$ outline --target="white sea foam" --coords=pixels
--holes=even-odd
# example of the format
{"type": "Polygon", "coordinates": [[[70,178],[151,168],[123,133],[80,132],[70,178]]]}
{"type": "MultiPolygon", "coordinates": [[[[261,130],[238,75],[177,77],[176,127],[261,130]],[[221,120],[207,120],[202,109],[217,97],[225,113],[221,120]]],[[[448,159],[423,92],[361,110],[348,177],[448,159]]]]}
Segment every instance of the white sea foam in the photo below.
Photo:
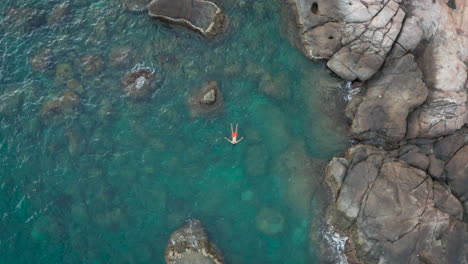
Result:
{"type": "Polygon", "coordinates": [[[325,243],[331,252],[326,258],[334,263],[339,264],[348,264],[347,259],[345,255],[345,245],[348,237],[342,236],[333,229],[333,226],[327,225],[326,229],[322,230],[322,236],[325,243]]]}
{"type": "Polygon", "coordinates": [[[352,83],[351,81],[347,81],[347,82],[343,84],[340,86],[340,90],[344,93],[344,100],[346,101],[350,101],[354,95],[360,92],[360,88],[354,88],[352,87],[352,83]]]}

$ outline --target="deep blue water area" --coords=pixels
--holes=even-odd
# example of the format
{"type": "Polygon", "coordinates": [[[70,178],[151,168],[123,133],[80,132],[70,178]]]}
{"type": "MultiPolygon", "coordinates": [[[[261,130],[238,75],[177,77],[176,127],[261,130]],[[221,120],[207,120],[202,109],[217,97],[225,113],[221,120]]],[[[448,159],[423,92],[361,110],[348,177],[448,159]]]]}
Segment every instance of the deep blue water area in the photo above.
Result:
{"type": "Polygon", "coordinates": [[[345,149],[348,143],[344,126],[339,118],[340,108],[339,79],[332,75],[323,63],[310,61],[290,44],[280,2],[263,0],[217,1],[230,19],[227,31],[210,40],[181,26],[172,26],[150,18],[145,12],[137,13],[126,10],[123,0],[77,0],[73,1],[43,0],[1,0],[0,8],[0,263],[164,263],[164,251],[170,234],[191,218],[202,220],[211,240],[222,250],[227,263],[318,263],[320,256],[313,238],[318,231],[313,224],[320,216],[321,206],[315,198],[324,191],[318,187],[326,160],[345,149]],[[223,94],[224,109],[209,117],[198,117],[191,113],[187,102],[191,95],[210,80],[216,80],[223,94]],[[125,74],[136,68],[148,68],[160,77],[157,90],[147,98],[137,101],[129,99],[121,89],[120,81],[125,74]],[[239,123],[239,135],[246,138],[234,147],[223,139],[230,134],[229,123],[239,123]]]}

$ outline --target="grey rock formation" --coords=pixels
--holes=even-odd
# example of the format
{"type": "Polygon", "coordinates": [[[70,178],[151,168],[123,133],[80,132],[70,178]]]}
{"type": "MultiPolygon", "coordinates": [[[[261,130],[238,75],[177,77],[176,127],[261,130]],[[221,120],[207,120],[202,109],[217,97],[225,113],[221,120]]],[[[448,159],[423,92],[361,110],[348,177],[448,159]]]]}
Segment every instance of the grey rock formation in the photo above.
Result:
{"type": "Polygon", "coordinates": [[[227,18],[220,8],[212,2],[203,0],[153,0],[148,6],[148,12],[150,16],[170,22],[183,25],[197,31],[206,36],[213,36],[224,30],[227,22],[227,18]]]}
{"type": "Polygon", "coordinates": [[[171,234],[165,253],[165,259],[167,264],[220,264],[224,263],[221,253],[214,243],[210,242],[204,229],[202,223],[198,220],[190,220],[187,224],[182,227],[171,234]]]}
{"type": "Polygon", "coordinates": [[[447,179],[450,187],[454,193],[454,194],[458,196],[461,201],[464,202],[468,201],[468,144],[462,148],[456,152],[456,153],[450,160],[446,165],[447,175],[447,179]]]}
{"type": "Polygon", "coordinates": [[[368,81],[367,87],[362,95],[358,97],[354,97],[352,100],[359,100],[361,103],[353,102],[350,104],[355,106],[355,113],[348,113],[348,116],[352,116],[352,121],[351,132],[356,138],[363,139],[376,139],[380,138],[385,140],[397,142],[405,138],[406,132],[406,120],[409,113],[418,106],[422,104],[427,96],[427,90],[422,80],[422,75],[411,54],[409,54],[397,59],[387,61],[381,72],[368,81]]]}
{"type": "MultiPolygon", "coordinates": [[[[468,36],[463,32],[468,26],[467,18],[468,10],[466,1],[459,0],[453,1],[456,8],[450,8],[444,0],[405,1],[395,0],[381,1],[365,0],[288,0],[295,13],[303,50],[306,56],[313,59],[329,59],[328,67],[345,80],[369,80],[363,93],[350,103],[348,116],[353,119],[352,134],[359,139],[383,139],[391,141],[399,141],[405,138],[432,138],[450,134],[459,129],[468,121],[467,106],[467,81],[468,36]],[[390,87],[372,88],[381,81],[388,81],[392,76],[385,77],[384,71],[409,54],[413,54],[416,60],[409,65],[415,74],[409,75],[407,81],[424,83],[428,90],[425,99],[421,88],[417,94],[416,99],[405,103],[401,110],[391,109],[393,104],[397,109],[403,103],[394,104],[392,100],[408,100],[403,96],[397,96],[399,91],[390,87]],[[374,91],[378,95],[387,94],[387,98],[380,97],[374,98],[368,95],[374,91]],[[383,103],[383,107],[377,107],[377,103],[383,103]],[[419,74],[418,81],[412,78],[419,74]]],[[[413,91],[409,86],[407,92],[413,91]]]]}
{"type": "Polygon", "coordinates": [[[399,0],[379,1],[336,0],[332,1],[324,0],[290,0],[291,4],[296,10],[298,23],[306,56],[314,59],[321,58],[329,58],[328,66],[341,77],[348,80],[359,79],[363,81],[368,79],[380,69],[399,34],[406,13],[399,7],[399,0]]]}
{"type": "MultiPolygon", "coordinates": [[[[414,167],[402,160],[397,158],[398,151],[389,152],[378,148],[366,145],[357,145],[348,150],[346,162],[339,162],[339,167],[347,165],[341,186],[337,184],[332,186],[331,191],[336,195],[336,201],[329,209],[329,216],[335,226],[350,238],[346,251],[350,260],[354,259],[366,263],[466,263],[467,257],[468,239],[467,224],[461,221],[463,213],[463,209],[459,200],[452,194],[448,188],[431,179],[423,170],[414,167]]],[[[331,161],[330,166],[337,166],[337,159],[331,161]]],[[[327,173],[326,178],[334,177],[333,174],[327,173]]],[[[338,174],[343,174],[340,168],[338,174]]]]}

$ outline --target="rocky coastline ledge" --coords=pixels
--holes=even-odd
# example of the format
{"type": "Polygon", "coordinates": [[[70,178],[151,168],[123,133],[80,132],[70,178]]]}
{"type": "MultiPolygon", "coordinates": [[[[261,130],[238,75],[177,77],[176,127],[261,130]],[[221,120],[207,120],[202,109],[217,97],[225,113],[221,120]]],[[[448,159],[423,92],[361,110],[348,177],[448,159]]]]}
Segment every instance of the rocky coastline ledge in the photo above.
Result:
{"type": "Polygon", "coordinates": [[[334,229],[349,238],[344,249],[348,263],[468,263],[468,124],[467,104],[468,20],[468,3],[462,0],[288,0],[288,7],[296,17],[299,47],[310,59],[327,59],[329,69],[361,90],[347,105],[345,112],[350,121],[350,135],[359,142],[348,150],[345,158],[334,158],[327,168],[325,180],[330,190],[331,203],[327,211],[327,219],[334,229]]]}

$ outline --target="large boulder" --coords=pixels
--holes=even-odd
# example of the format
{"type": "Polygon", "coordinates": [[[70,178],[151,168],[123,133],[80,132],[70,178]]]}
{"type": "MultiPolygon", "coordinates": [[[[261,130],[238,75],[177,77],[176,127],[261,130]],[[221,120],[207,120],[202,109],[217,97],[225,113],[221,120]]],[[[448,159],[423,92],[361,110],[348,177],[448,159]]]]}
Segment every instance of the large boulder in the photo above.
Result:
{"type": "Polygon", "coordinates": [[[227,18],[220,8],[212,2],[203,0],[153,0],[148,6],[148,12],[150,16],[170,22],[183,25],[197,31],[206,36],[212,36],[217,34],[222,31],[226,27],[227,18]]]}
{"type": "Polygon", "coordinates": [[[221,264],[225,262],[217,246],[209,241],[206,233],[201,222],[195,219],[188,222],[188,223],[171,234],[165,253],[165,259],[167,264],[221,264]]]}
{"type": "Polygon", "coordinates": [[[468,128],[463,128],[459,130],[448,136],[438,139],[434,146],[434,155],[439,159],[443,161],[448,161],[463,145],[468,144],[468,128]]]}
{"type": "MultiPolygon", "coordinates": [[[[468,242],[467,224],[461,222],[463,211],[460,201],[453,195],[449,189],[434,181],[423,171],[397,158],[398,151],[389,152],[367,145],[357,145],[348,150],[346,159],[339,161],[341,169],[335,170],[341,180],[336,181],[331,187],[336,196],[335,202],[329,209],[329,216],[332,224],[340,231],[348,236],[350,240],[345,251],[349,260],[354,259],[364,263],[466,263],[466,249],[468,242]],[[462,232],[458,234],[454,233],[454,229],[462,232]],[[344,170],[346,175],[341,176],[344,170]]],[[[333,160],[329,165],[336,168],[337,160],[333,160]]]]}
{"type": "Polygon", "coordinates": [[[405,138],[406,132],[406,120],[409,113],[418,106],[422,104],[427,96],[427,89],[422,79],[422,74],[412,55],[409,54],[397,59],[387,61],[380,73],[368,81],[367,87],[361,96],[352,98],[355,102],[359,99],[360,103],[353,102],[349,105],[355,105],[354,113],[347,113],[352,119],[351,133],[355,137],[361,139],[382,139],[397,142],[405,138]]]}

